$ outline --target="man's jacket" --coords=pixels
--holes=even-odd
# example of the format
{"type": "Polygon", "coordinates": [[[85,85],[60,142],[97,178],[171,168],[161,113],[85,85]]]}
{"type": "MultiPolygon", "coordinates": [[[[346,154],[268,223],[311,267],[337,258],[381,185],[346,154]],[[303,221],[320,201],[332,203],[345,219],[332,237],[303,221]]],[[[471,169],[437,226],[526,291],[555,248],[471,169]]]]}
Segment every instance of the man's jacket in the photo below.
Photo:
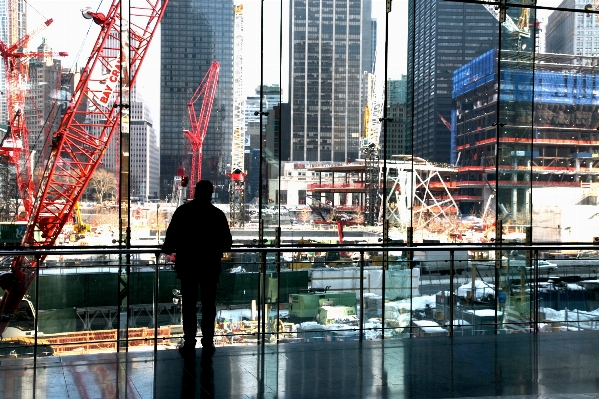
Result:
{"type": "Polygon", "coordinates": [[[176,209],[169,224],[162,249],[164,253],[176,253],[175,267],[178,278],[195,278],[210,275],[220,275],[220,260],[224,253],[230,250],[232,243],[232,238],[225,214],[220,210],[207,201],[203,202],[195,199],[176,209]]]}

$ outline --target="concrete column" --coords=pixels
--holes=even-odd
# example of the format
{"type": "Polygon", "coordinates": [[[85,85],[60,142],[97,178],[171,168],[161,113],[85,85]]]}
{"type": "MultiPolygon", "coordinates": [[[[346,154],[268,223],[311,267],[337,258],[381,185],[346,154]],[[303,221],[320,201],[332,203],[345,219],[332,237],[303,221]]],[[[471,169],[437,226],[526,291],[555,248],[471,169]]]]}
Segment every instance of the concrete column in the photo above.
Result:
{"type": "Polygon", "coordinates": [[[511,212],[513,217],[515,218],[516,216],[517,211],[518,207],[517,192],[517,188],[512,188],[512,199],[511,212]]]}
{"type": "Polygon", "coordinates": [[[530,181],[532,172],[531,167],[531,159],[527,160],[527,172],[526,172],[524,177],[524,181],[530,181]]]}

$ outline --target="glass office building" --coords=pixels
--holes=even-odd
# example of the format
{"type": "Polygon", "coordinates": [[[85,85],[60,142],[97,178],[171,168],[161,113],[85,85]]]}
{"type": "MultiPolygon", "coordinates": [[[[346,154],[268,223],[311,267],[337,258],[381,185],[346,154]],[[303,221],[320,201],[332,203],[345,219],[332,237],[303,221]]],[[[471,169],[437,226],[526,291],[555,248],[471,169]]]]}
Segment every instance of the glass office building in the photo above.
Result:
{"type": "Polygon", "coordinates": [[[324,161],[341,162],[355,159],[359,156],[360,127],[365,100],[360,98],[360,90],[362,71],[372,72],[372,39],[371,0],[327,1],[317,3],[303,0],[294,1],[290,3],[290,70],[290,99],[293,116],[291,120],[291,161],[324,161]]]}
{"type": "Polygon", "coordinates": [[[190,130],[190,124],[187,106],[214,60],[220,63],[218,83],[203,149],[203,177],[221,185],[225,184],[227,165],[231,163],[231,156],[233,121],[232,111],[233,95],[233,26],[234,22],[233,1],[215,1],[194,0],[173,2],[166,10],[161,27],[161,73],[160,88],[161,92],[160,125],[160,199],[164,199],[172,194],[175,177],[179,168],[184,168],[189,175],[191,167],[190,146],[183,134],[183,130],[190,130]]]}

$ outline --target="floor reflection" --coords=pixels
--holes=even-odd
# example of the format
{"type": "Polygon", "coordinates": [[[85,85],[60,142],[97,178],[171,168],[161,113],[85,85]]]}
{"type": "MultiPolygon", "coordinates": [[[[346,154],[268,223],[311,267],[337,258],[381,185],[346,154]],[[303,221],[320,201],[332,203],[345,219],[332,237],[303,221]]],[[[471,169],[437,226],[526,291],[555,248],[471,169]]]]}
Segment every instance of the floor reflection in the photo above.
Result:
{"type": "Polygon", "coordinates": [[[353,342],[329,342],[295,345],[268,345],[219,347],[215,356],[204,363],[200,354],[190,359],[183,359],[176,350],[66,356],[51,356],[37,359],[35,366],[31,359],[2,359],[0,363],[0,398],[109,398],[170,399],[174,397],[189,398],[221,398],[225,399],[258,398],[296,399],[313,398],[472,398],[513,397],[574,398],[597,397],[599,376],[599,358],[596,354],[597,334],[592,332],[514,334],[466,337],[455,337],[353,342]]]}

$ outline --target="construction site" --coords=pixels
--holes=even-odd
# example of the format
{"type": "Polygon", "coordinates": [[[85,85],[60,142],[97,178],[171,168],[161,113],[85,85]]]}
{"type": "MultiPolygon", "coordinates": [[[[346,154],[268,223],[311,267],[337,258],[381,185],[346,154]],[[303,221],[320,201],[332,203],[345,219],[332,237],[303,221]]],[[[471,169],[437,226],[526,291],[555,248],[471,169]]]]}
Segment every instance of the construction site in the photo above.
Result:
{"type": "MultiPolygon", "coordinates": [[[[599,84],[595,72],[599,58],[550,54],[525,54],[511,49],[489,51],[455,71],[453,93],[454,108],[450,121],[439,114],[439,120],[450,132],[456,164],[436,164],[410,154],[385,154],[386,142],[381,132],[387,121],[375,79],[368,75],[359,158],[340,163],[280,162],[281,174],[264,180],[267,191],[257,204],[249,204],[246,194],[247,159],[242,86],[243,8],[240,4],[233,9],[235,19],[233,64],[234,90],[231,162],[228,166],[228,204],[218,204],[225,211],[237,243],[257,246],[282,244],[301,247],[281,258],[273,254],[264,263],[269,274],[268,300],[274,304],[291,297],[291,306],[281,306],[287,316],[273,318],[272,331],[284,331],[289,339],[310,339],[313,330],[320,339],[325,325],[337,330],[352,329],[358,321],[356,287],[338,286],[337,291],[350,291],[349,295],[326,295],[309,304],[302,303],[316,298],[311,288],[324,289],[341,281],[360,281],[358,265],[374,268],[366,272],[369,283],[362,307],[377,329],[384,296],[381,267],[390,268],[389,280],[397,301],[419,296],[420,272],[460,275],[471,270],[469,252],[461,253],[455,270],[421,253],[418,263],[406,263],[405,254],[366,254],[365,263],[348,251],[305,254],[300,248],[311,244],[446,243],[488,243],[495,240],[496,221],[502,221],[503,238],[523,243],[527,226],[532,226],[533,240],[541,242],[590,242],[599,235],[595,220],[599,194],[599,121],[597,114],[599,84]],[[287,292],[275,290],[275,285],[293,273],[274,274],[275,270],[294,271],[294,282],[286,282],[287,292]],[[266,238],[265,229],[278,227],[288,231],[266,238]],[[320,269],[346,269],[331,277],[320,269]],[[498,60],[501,56],[502,70],[498,76],[498,60]]],[[[100,29],[95,48],[82,72],[72,83],[72,96],[45,131],[45,138],[36,137],[43,149],[31,151],[25,115],[27,90],[18,83],[29,76],[30,59],[54,55],[44,51],[25,53],[16,50],[26,45],[29,35],[1,45],[7,76],[9,123],[0,146],[3,164],[0,170],[3,221],[20,222],[8,244],[35,247],[53,246],[71,228],[76,238],[92,234],[78,203],[110,147],[129,146],[129,107],[121,102],[119,95],[127,96],[163,11],[159,6],[147,8],[143,27],[122,52],[134,54],[133,58],[115,56],[122,42],[118,0],[114,0],[106,15],[87,9],[81,13],[100,29]]],[[[202,154],[222,65],[214,59],[186,104],[188,118],[180,135],[188,140],[189,155],[175,177],[169,206],[156,204],[155,241],[158,246],[170,212],[195,194],[189,183],[201,180],[207,163],[202,154]]],[[[227,323],[227,316],[217,322],[222,336],[244,335],[249,343],[256,334],[256,310],[252,308],[262,264],[245,252],[224,258],[231,276],[222,279],[231,291],[242,290],[244,296],[221,299],[225,307],[238,306],[251,313],[246,319],[227,323]]],[[[34,269],[46,259],[18,255],[0,276],[0,286],[5,290],[0,305],[2,315],[14,315],[35,279],[34,269]]],[[[55,304],[70,310],[69,318],[81,324],[70,328],[92,330],[93,319],[110,331],[116,322],[120,303],[98,302],[104,292],[93,292],[85,304],[55,304]]],[[[174,280],[162,296],[160,310],[139,304],[131,315],[135,329],[161,310],[164,324],[176,325],[176,303],[170,304],[174,280]]],[[[410,319],[404,303],[386,302],[390,310],[387,318],[400,335],[410,319]]],[[[129,193],[129,151],[119,158],[118,193],[129,193]]],[[[120,209],[118,225],[131,227],[131,200],[122,194],[113,206],[120,209]]],[[[530,39],[526,12],[521,13],[522,23],[508,27],[516,42],[530,39]]],[[[113,228],[108,242],[128,247],[132,242],[131,228],[126,234],[113,228]]],[[[151,330],[133,331],[131,338],[152,338],[151,330]]],[[[112,341],[113,332],[101,332],[93,340],[112,341]]],[[[274,164],[266,150],[257,163],[274,164]]],[[[9,327],[8,317],[0,319],[0,333],[9,327]]],[[[261,102],[256,116],[267,116],[261,102]]],[[[65,327],[48,325],[48,331],[65,327]]]]}

